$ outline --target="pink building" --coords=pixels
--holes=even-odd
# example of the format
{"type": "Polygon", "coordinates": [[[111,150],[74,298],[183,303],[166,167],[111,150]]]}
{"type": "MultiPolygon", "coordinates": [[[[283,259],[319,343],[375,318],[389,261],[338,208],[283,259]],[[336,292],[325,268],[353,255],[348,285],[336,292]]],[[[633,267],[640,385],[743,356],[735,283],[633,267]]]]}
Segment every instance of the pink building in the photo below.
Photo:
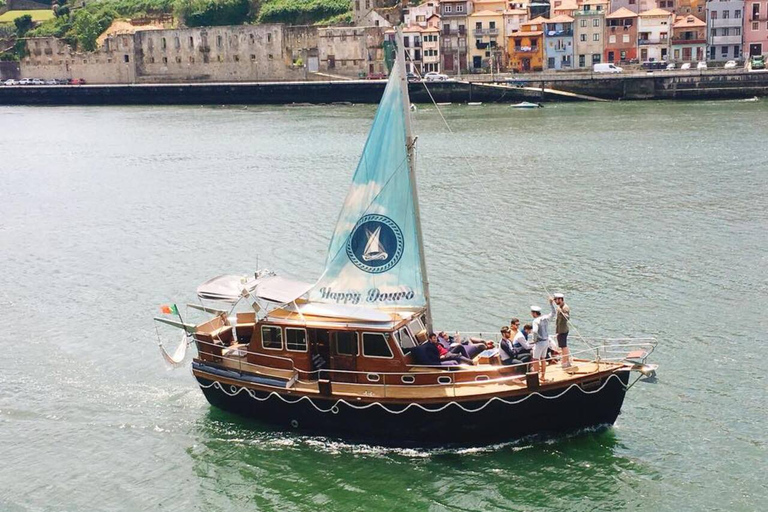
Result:
{"type": "Polygon", "coordinates": [[[745,57],[768,53],[768,0],[746,0],[744,7],[744,23],[743,30],[744,52],[745,57]]]}

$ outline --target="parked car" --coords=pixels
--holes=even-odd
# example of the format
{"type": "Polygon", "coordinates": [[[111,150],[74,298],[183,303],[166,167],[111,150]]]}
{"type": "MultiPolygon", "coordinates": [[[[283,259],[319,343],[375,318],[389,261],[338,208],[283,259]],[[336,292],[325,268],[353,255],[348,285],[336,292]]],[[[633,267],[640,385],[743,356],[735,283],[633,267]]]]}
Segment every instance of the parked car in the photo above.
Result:
{"type": "Polygon", "coordinates": [[[598,63],[593,65],[593,72],[598,73],[621,73],[624,69],[611,63],[598,63]]]}
{"type": "Polygon", "coordinates": [[[670,63],[666,66],[665,70],[670,71],[672,71],[676,69],[676,67],[675,63],[670,63]]]}
{"type": "Polygon", "coordinates": [[[70,85],[83,85],[87,82],[84,79],[80,78],[81,79],[68,79],[67,83],[70,85]]]}
{"type": "Polygon", "coordinates": [[[680,70],[690,70],[691,66],[691,64],[689,63],[683,63],[680,68],[680,70]]]}
{"type": "Polygon", "coordinates": [[[367,75],[367,79],[373,80],[377,80],[386,79],[387,77],[388,76],[383,73],[370,73],[367,75]]]}
{"type": "Polygon", "coordinates": [[[708,70],[707,63],[703,61],[700,62],[698,62],[697,65],[696,69],[699,70],[708,70]]]}
{"type": "Polygon", "coordinates": [[[44,83],[46,85],[58,85],[58,83],[56,79],[47,79],[49,80],[45,80],[44,83]]]}
{"type": "Polygon", "coordinates": [[[413,73],[407,73],[407,80],[410,82],[415,82],[420,81],[420,78],[416,75],[413,73]]]}
{"type": "Polygon", "coordinates": [[[436,81],[446,81],[448,78],[448,76],[437,72],[429,72],[424,75],[424,79],[429,82],[436,81]]]}
{"type": "Polygon", "coordinates": [[[69,80],[67,79],[55,79],[56,84],[59,85],[67,85],[69,82],[69,80]]]}
{"type": "Polygon", "coordinates": [[[726,62],[724,66],[724,69],[735,69],[737,66],[737,64],[735,60],[730,60],[726,62]]]}
{"type": "Polygon", "coordinates": [[[31,84],[34,85],[45,85],[45,81],[39,78],[34,78],[36,79],[32,79],[31,84]]]}
{"type": "Polygon", "coordinates": [[[3,82],[3,85],[8,86],[18,85],[19,82],[17,80],[13,79],[8,79],[3,82]]]}
{"type": "Polygon", "coordinates": [[[22,78],[22,79],[18,81],[18,85],[32,85],[32,79],[30,78],[22,78]]]}
{"type": "Polygon", "coordinates": [[[751,70],[762,70],[766,68],[764,56],[760,55],[757,55],[750,58],[750,64],[751,70]]]}

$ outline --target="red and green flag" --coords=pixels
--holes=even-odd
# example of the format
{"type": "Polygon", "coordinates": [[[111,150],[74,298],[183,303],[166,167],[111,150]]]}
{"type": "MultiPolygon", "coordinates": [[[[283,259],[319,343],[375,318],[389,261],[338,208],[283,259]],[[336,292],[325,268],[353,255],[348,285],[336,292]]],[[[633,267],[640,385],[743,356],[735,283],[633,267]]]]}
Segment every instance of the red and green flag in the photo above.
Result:
{"type": "Polygon", "coordinates": [[[160,309],[162,313],[167,314],[173,314],[178,316],[179,314],[177,307],[174,303],[169,305],[162,305],[160,309]]]}

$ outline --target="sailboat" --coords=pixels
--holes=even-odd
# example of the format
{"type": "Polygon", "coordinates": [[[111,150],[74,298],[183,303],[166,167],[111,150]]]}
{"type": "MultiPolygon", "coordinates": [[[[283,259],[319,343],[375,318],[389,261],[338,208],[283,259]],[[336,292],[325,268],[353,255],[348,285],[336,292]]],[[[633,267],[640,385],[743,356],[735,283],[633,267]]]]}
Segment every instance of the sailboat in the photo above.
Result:
{"type": "Polygon", "coordinates": [[[421,365],[416,356],[433,327],[427,269],[424,255],[407,78],[402,44],[398,44],[398,54],[330,242],[324,271],[315,282],[294,281],[263,269],[247,276],[219,276],[197,287],[198,302],[187,305],[211,316],[197,325],[161,316],[155,320],[183,329],[198,351],[191,362],[194,377],[211,406],[285,429],[389,445],[409,446],[485,444],[536,434],[549,434],[615,423],[627,391],[642,373],[630,383],[631,372],[648,372],[646,361],[654,346],[648,343],[593,346],[589,358],[574,354],[578,370],[568,372],[553,364],[544,383],[525,363],[501,366],[496,347],[474,355],[473,365],[421,365]]]}

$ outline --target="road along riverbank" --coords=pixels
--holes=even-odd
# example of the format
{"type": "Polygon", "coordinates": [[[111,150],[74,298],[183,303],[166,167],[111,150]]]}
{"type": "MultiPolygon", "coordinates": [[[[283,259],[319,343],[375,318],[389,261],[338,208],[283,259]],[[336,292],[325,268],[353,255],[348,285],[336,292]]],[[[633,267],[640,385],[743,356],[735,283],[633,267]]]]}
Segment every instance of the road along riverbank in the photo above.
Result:
{"type": "MultiPolygon", "coordinates": [[[[705,72],[658,72],[628,75],[543,75],[534,78],[529,76],[482,83],[454,80],[426,84],[436,102],[489,102],[512,103],[523,101],[558,101],[676,99],[689,100],[701,99],[742,98],[768,95],[768,73],[730,70],[705,72]]],[[[346,81],[203,83],[175,84],[126,84],[63,86],[0,86],[0,105],[103,105],[202,104],[272,104],[348,102],[353,103],[375,103],[379,101],[386,82],[382,80],[352,80],[346,81]]],[[[432,101],[423,83],[411,82],[410,87],[411,98],[416,104],[432,101]]]]}

